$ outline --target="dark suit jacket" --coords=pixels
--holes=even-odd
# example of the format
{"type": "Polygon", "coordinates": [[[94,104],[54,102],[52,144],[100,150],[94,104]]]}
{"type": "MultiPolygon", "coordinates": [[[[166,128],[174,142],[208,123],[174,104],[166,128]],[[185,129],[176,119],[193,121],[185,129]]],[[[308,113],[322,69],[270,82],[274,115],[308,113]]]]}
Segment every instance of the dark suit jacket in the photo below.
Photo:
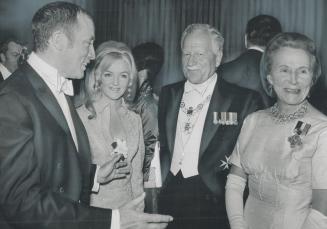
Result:
{"type": "Polygon", "coordinates": [[[1,72],[0,73],[0,83],[4,81],[4,79],[1,72]]]}
{"type": "Polygon", "coordinates": [[[111,210],[98,209],[89,207],[89,201],[94,169],[91,164],[89,144],[85,130],[78,116],[71,103],[71,99],[67,96],[77,136],[79,151],[75,146],[68,125],[60,107],[50,90],[42,79],[29,65],[25,64],[18,69],[12,76],[1,85],[0,92],[0,201],[0,212],[8,223],[14,228],[27,228],[36,229],[41,228],[70,229],[109,228],[111,220],[111,210]]]}
{"type": "Polygon", "coordinates": [[[260,73],[260,63],[262,52],[253,49],[249,49],[239,56],[239,57],[232,61],[221,65],[218,70],[218,75],[221,75],[223,79],[230,83],[235,84],[241,87],[250,89],[259,92],[262,98],[263,104],[264,102],[265,107],[269,107],[273,104],[274,100],[268,96],[264,90],[261,82],[260,73]]]}
{"type": "MultiPolygon", "coordinates": [[[[204,126],[201,142],[199,156],[198,167],[199,175],[207,186],[218,199],[223,201],[221,204],[224,204],[224,193],[226,178],[228,170],[221,167],[221,160],[226,161],[225,156],[229,156],[232,152],[241,128],[244,119],[248,114],[257,110],[262,107],[260,97],[256,92],[241,88],[228,83],[219,77],[218,77],[209,106],[204,126]],[[213,112],[237,112],[238,120],[238,125],[224,125],[214,124],[213,112]]],[[[169,171],[173,153],[178,113],[184,89],[184,81],[163,87],[159,99],[159,127],[160,149],[160,155],[163,183],[169,171]]]]}

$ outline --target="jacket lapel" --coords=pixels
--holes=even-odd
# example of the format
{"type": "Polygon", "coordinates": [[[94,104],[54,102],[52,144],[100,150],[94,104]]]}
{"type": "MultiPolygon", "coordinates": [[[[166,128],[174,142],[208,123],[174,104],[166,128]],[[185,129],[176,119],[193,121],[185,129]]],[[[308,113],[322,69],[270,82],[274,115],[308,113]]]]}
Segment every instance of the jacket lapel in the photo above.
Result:
{"type": "Polygon", "coordinates": [[[228,110],[231,104],[232,99],[227,99],[224,95],[224,82],[220,79],[222,78],[218,76],[218,78],[212,95],[207,113],[204,125],[204,127],[202,135],[200,148],[199,157],[200,158],[202,157],[209,144],[216,133],[218,131],[220,124],[215,124],[214,121],[214,112],[218,112],[217,113],[229,111],[228,110]]]}
{"type": "Polygon", "coordinates": [[[4,79],[0,70],[0,84],[3,80],[4,82],[4,79]]]}
{"type": "Polygon", "coordinates": [[[73,104],[71,97],[66,95],[65,97],[66,97],[72,118],[76,134],[76,136],[78,144],[78,152],[84,156],[88,163],[90,163],[90,158],[89,156],[90,148],[87,134],[83,124],[73,104]]]}
{"type": "Polygon", "coordinates": [[[174,144],[176,132],[178,115],[179,111],[180,104],[184,90],[184,83],[178,85],[180,86],[172,88],[171,93],[171,104],[168,105],[167,110],[166,127],[167,139],[169,150],[172,155],[174,148],[174,144]]]}
{"type": "Polygon", "coordinates": [[[27,64],[23,66],[23,67],[26,72],[26,77],[29,81],[34,89],[35,89],[35,93],[38,98],[42,103],[57,122],[67,134],[70,134],[69,128],[67,122],[61,109],[60,106],[57,101],[53,94],[46,84],[38,74],[27,64]]]}

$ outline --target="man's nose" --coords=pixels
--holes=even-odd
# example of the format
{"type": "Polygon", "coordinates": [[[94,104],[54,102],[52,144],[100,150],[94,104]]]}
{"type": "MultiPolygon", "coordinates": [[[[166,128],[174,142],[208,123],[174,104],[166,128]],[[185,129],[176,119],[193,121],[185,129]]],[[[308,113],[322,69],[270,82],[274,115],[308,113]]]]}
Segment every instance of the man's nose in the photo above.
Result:
{"type": "Polygon", "coordinates": [[[89,55],[88,55],[90,60],[94,60],[95,58],[95,53],[94,46],[92,45],[90,45],[89,55]]]}
{"type": "Polygon", "coordinates": [[[187,63],[189,65],[187,66],[192,66],[196,64],[197,62],[197,57],[196,56],[192,54],[191,56],[190,54],[190,56],[187,63]]]}

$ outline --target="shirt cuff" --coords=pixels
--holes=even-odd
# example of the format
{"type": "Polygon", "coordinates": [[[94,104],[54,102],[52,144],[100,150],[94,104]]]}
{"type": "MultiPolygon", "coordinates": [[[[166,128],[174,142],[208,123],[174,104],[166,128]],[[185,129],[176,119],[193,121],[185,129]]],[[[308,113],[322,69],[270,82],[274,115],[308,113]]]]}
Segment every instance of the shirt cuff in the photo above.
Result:
{"type": "Polygon", "coordinates": [[[114,209],[113,211],[112,209],[112,213],[111,224],[110,229],[120,229],[120,214],[118,209],[114,209]]]}
{"type": "Polygon", "coordinates": [[[100,187],[100,183],[97,182],[97,179],[98,171],[100,168],[101,167],[97,165],[96,167],[96,171],[95,173],[93,185],[92,190],[92,192],[97,192],[95,193],[99,192],[100,187]]]}

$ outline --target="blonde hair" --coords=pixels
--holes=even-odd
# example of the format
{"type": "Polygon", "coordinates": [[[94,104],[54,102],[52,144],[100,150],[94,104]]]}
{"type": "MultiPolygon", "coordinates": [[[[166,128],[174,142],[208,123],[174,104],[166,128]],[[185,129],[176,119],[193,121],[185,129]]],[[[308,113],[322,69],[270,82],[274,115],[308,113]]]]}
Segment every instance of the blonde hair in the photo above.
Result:
{"type": "Polygon", "coordinates": [[[130,50],[127,45],[121,42],[113,41],[107,41],[99,45],[99,46],[96,50],[96,57],[94,65],[90,72],[86,75],[84,89],[86,93],[85,106],[91,113],[89,116],[89,119],[92,119],[96,117],[96,112],[93,105],[94,101],[98,98],[101,91],[101,79],[100,79],[102,71],[101,66],[103,65],[104,61],[108,60],[109,62],[113,59],[122,59],[129,63],[131,67],[131,73],[129,76],[129,83],[128,88],[125,93],[125,94],[129,92],[133,82],[136,78],[137,71],[135,64],[134,59],[130,50]],[[106,57],[112,57],[109,59],[106,57]]]}

